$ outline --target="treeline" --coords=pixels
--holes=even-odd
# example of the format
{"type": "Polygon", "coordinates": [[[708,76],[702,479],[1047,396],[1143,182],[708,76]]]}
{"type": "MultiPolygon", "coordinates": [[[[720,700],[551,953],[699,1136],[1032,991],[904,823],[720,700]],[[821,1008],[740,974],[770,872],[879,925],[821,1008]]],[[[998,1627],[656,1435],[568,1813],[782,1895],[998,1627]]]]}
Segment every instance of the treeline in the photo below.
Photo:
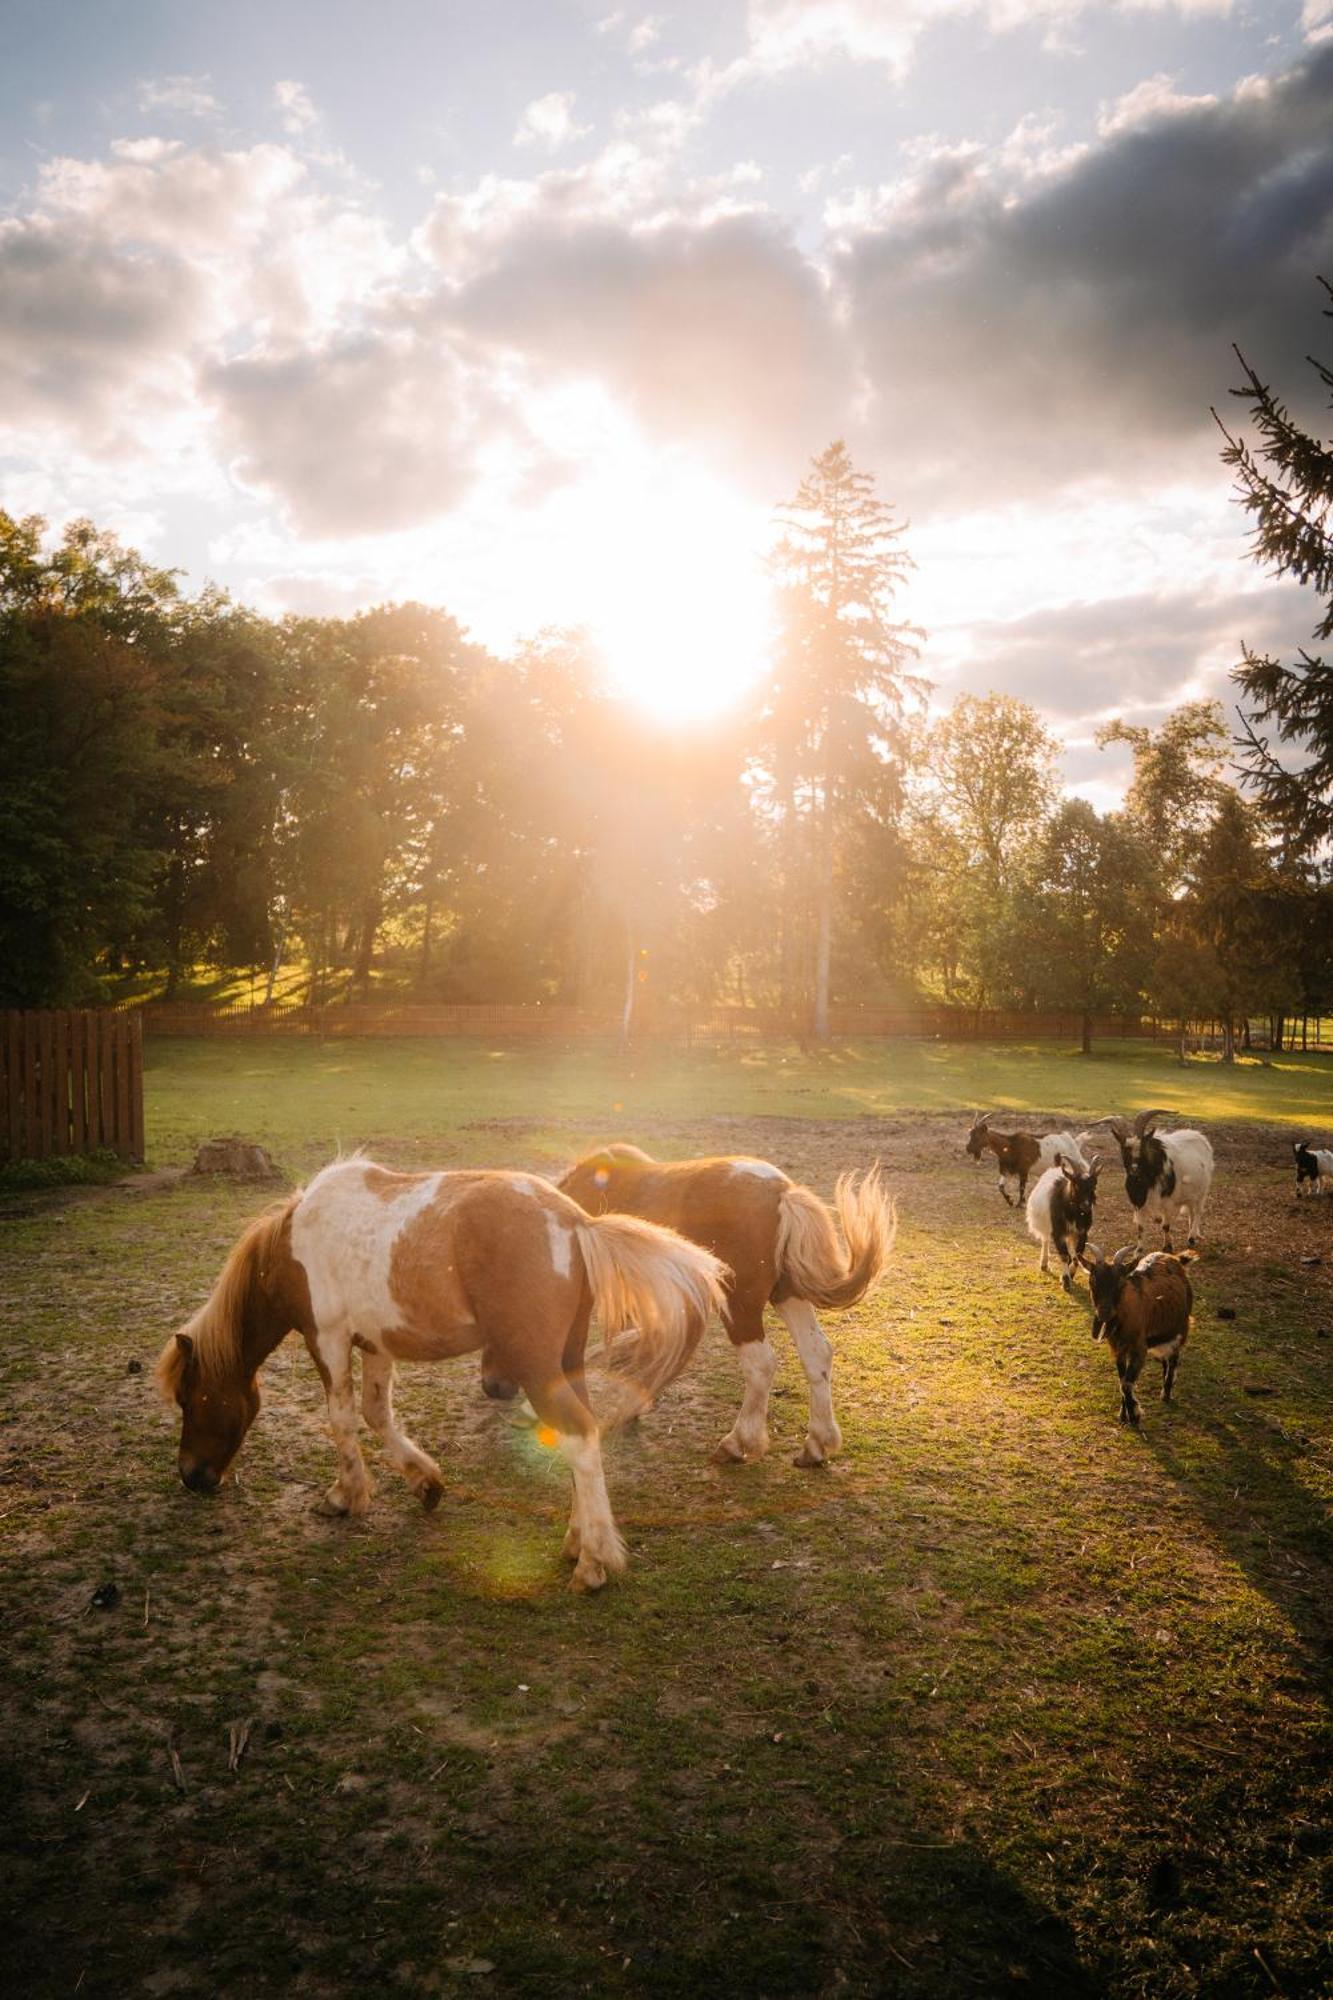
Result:
{"type": "Polygon", "coordinates": [[[1191,703],[1153,730],[1111,726],[1104,738],[1130,747],[1135,775],[1120,813],[1059,795],[1055,743],[1032,708],[1008,696],[966,697],[932,721],[916,666],[918,636],[890,615],[909,562],[900,525],[838,444],[819,457],[783,514],[772,566],[782,617],[771,671],[742,712],[720,724],[672,729],[604,691],[592,651],[576,634],[547,635],[503,659],[474,644],[445,611],[403,603],[348,618],[262,618],[210,588],[198,596],[85,522],[48,550],[40,520],[0,519],[0,1006],[89,1002],[148,970],[171,997],[204,965],[247,969],[268,993],[284,963],[300,963],[313,1000],[386,982],[422,997],[617,1007],[629,1022],[644,1000],[761,1003],[818,1036],[830,1005],[935,996],[960,1004],[1241,1019],[1327,1011],[1333,1002],[1333,901],[1319,828],[1294,831],[1289,800],[1239,788],[1220,709],[1191,703]]]}

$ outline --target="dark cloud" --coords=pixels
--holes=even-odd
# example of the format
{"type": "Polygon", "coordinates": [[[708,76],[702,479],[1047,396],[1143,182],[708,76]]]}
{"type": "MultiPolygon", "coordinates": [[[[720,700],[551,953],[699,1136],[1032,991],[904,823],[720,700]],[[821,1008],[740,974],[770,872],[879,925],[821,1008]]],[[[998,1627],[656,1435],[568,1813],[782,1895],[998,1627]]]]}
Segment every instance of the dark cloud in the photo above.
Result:
{"type": "Polygon", "coordinates": [[[674,220],[645,228],[584,214],[561,220],[546,211],[537,220],[513,225],[493,246],[482,271],[456,291],[453,308],[461,325],[483,340],[518,353],[530,364],[571,377],[596,377],[618,395],[657,440],[685,444],[767,495],[783,489],[812,447],[844,428],[856,384],[846,348],[819,275],[781,227],[755,214],[674,220]]]}
{"type": "Polygon", "coordinates": [[[1235,694],[1226,675],[1246,645],[1288,656],[1309,632],[1311,598],[1296,586],[1285,584],[1224,596],[1191,593],[1129,596],[1044,610],[1014,621],[981,623],[971,630],[973,653],[941,693],[1004,691],[1030,702],[1063,723],[1114,712],[1133,718],[1138,711],[1164,710],[1186,698],[1201,671],[1208,677],[1207,693],[1230,702],[1235,694]]]}
{"type": "Polygon", "coordinates": [[[837,267],[863,365],[878,397],[873,421],[879,446],[905,467],[902,485],[928,501],[966,504],[1151,466],[1156,455],[1194,431],[1205,442],[1210,402],[1222,404],[1239,376],[1232,341],[1308,415],[1317,407],[1317,382],[1303,357],[1320,338],[1318,272],[1333,273],[1333,44],[1296,69],[1219,101],[1166,101],[1059,166],[1016,178],[975,152],[939,157],[887,220],[847,243],[837,267]]]}
{"type": "Polygon", "coordinates": [[[107,242],[76,220],[54,224],[39,219],[0,224],[0,411],[8,423],[24,426],[56,419],[81,426],[84,444],[93,448],[127,419],[124,397],[169,363],[191,329],[200,299],[200,282],[187,262],[164,248],[107,242]]]}

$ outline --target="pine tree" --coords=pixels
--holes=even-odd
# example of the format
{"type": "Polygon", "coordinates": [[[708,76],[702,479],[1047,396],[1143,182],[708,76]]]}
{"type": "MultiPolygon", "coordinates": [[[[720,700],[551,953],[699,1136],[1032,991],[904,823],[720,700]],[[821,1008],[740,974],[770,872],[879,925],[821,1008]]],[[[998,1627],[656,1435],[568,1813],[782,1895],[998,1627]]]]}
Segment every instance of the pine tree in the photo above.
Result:
{"type": "MultiPolygon", "coordinates": [[[[1322,443],[1297,424],[1288,408],[1236,349],[1246,381],[1231,393],[1247,405],[1258,438],[1255,444],[1233,435],[1213,412],[1227,442],[1221,457],[1236,473],[1238,499],[1252,519],[1252,557],[1279,577],[1290,576],[1314,588],[1327,605],[1313,635],[1317,643],[1333,637],[1333,443],[1322,443]]],[[[1310,854],[1333,836],[1333,661],[1299,648],[1297,664],[1287,665],[1247,648],[1233,675],[1252,707],[1243,717],[1247,766],[1262,805],[1282,830],[1289,855],[1310,854]],[[1266,728],[1305,757],[1302,768],[1292,771],[1276,755],[1266,728]]],[[[1333,394],[1333,368],[1310,357],[1323,387],[1333,394]]],[[[1333,285],[1320,278],[1324,291],[1333,299],[1333,285]]]]}
{"type": "Polygon", "coordinates": [[[921,686],[908,671],[918,633],[890,616],[891,601],[913,566],[903,544],[904,526],[873,492],[873,476],[856,470],[844,444],[837,440],[815,459],[792,500],[778,514],[784,531],[771,561],[782,588],[783,635],[769,714],[788,867],[785,891],[789,912],[805,900],[795,878],[795,859],[804,844],[808,856],[807,893],[813,916],[813,1026],[816,1039],[827,1040],[835,858],[848,807],[892,781],[892,758],[908,698],[921,686]],[[799,799],[803,798],[809,839],[800,843],[796,820],[799,799]]]}

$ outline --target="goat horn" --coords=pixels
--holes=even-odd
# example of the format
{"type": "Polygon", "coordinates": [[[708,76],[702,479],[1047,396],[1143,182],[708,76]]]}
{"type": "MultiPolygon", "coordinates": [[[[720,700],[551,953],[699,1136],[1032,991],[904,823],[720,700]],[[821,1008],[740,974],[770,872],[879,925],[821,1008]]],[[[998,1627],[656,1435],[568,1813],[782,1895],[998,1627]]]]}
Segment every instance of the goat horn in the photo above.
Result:
{"type": "Polygon", "coordinates": [[[1122,1143],[1130,1136],[1130,1128],[1127,1121],[1119,1117],[1110,1116],[1096,1122],[1106,1125],[1117,1140],[1122,1143]]]}
{"type": "Polygon", "coordinates": [[[1140,1138],[1147,1136],[1149,1128],[1155,1125],[1158,1119],[1171,1115],[1168,1111],[1160,1110],[1141,1111],[1134,1120],[1134,1133],[1140,1138]]]}
{"type": "Polygon", "coordinates": [[[1138,1262],[1141,1253],[1136,1246],[1126,1246],[1116,1252],[1112,1261],[1115,1268],[1128,1271],[1138,1262]]]}

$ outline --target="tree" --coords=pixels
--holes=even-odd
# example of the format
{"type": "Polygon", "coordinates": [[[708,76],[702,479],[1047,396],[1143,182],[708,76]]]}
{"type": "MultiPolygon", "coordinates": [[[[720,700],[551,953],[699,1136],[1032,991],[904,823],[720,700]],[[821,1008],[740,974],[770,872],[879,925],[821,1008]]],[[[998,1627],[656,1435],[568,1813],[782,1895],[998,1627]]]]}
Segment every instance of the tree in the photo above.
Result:
{"type": "MultiPolygon", "coordinates": [[[[1290,576],[1312,587],[1327,605],[1312,635],[1318,643],[1333,638],[1333,443],[1322,443],[1296,423],[1286,406],[1236,348],[1245,383],[1230,393],[1246,404],[1259,438],[1255,445],[1232,434],[1213,411],[1226,442],[1221,458],[1236,474],[1237,497],[1252,519],[1252,558],[1278,576],[1290,576]]],[[[1333,661],[1299,648],[1297,664],[1289,665],[1246,648],[1233,676],[1252,708],[1243,718],[1246,765],[1263,806],[1280,828],[1292,855],[1313,853],[1333,836],[1333,661]],[[1274,753],[1266,726],[1305,760],[1295,771],[1274,753]]],[[[1333,369],[1311,357],[1311,364],[1324,388],[1333,393],[1333,369]]],[[[1333,286],[1320,278],[1324,291],[1333,299],[1333,286]]]]}
{"type": "Polygon", "coordinates": [[[1054,813],[1032,854],[1022,902],[1026,925],[1025,946],[1038,1004],[1073,1008],[1081,1014],[1081,1053],[1091,1054],[1093,1015],[1099,1011],[1136,1007],[1149,961],[1152,935],[1146,886],[1149,879],[1149,856],[1123,820],[1114,815],[1100,816],[1087,801],[1070,798],[1054,813]]]}
{"type": "Polygon", "coordinates": [[[1021,954],[1015,951],[1015,892],[1023,877],[1025,856],[1054,805],[1056,744],[1034,709],[1015,697],[961,695],[948,713],[922,734],[914,755],[909,869],[915,874],[910,900],[917,929],[917,961],[938,966],[946,997],[981,1005],[1022,988],[1021,954]]]}
{"type": "Polygon", "coordinates": [[[19,523],[0,512],[0,825],[0,1005],[45,1006],[97,997],[99,954],[133,936],[151,910],[156,856],[145,830],[146,810],[161,776],[161,718],[178,610],[174,577],[148,565],[84,521],[72,524],[51,556],[42,554],[43,523],[34,517],[19,523]]]}
{"type": "Polygon", "coordinates": [[[822,452],[779,517],[784,529],[771,563],[781,587],[782,631],[766,718],[776,808],[784,823],[785,898],[789,912],[808,899],[814,933],[809,950],[814,1035],[827,1040],[836,855],[848,820],[858,806],[885,814],[892,811],[900,787],[899,758],[905,706],[921,685],[908,671],[918,633],[889,617],[892,599],[913,565],[902,544],[905,528],[873,493],[873,478],[856,470],[840,440],[822,452]]]}
{"type": "Polygon", "coordinates": [[[1131,748],[1135,770],[1125,798],[1125,814],[1156,859],[1160,893],[1166,900],[1177,895],[1196,865],[1198,852],[1222,797],[1235,790],[1224,777],[1231,743],[1220,704],[1209,700],[1183,704],[1170,713],[1157,731],[1117,720],[1098,729],[1096,741],[1103,747],[1120,741],[1131,748]]]}

